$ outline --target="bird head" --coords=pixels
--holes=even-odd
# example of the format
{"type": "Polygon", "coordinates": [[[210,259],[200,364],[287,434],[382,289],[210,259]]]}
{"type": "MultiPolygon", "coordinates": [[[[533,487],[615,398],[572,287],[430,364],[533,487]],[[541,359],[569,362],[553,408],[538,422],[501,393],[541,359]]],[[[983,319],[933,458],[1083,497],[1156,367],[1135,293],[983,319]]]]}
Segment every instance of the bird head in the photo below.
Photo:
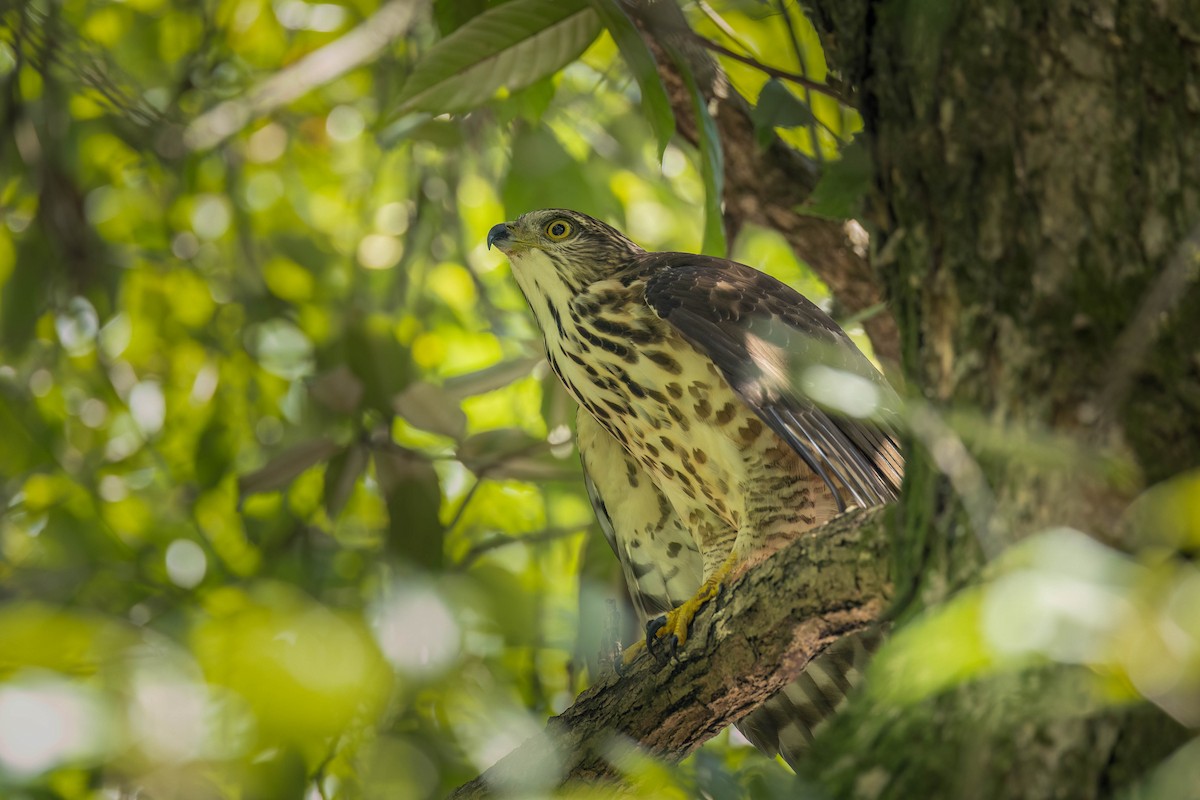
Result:
{"type": "Polygon", "coordinates": [[[579,288],[607,276],[633,254],[644,251],[611,226],[585,214],[565,209],[543,209],[523,214],[514,221],[497,224],[490,229],[487,238],[488,248],[494,246],[510,258],[517,281],[527,291],[536,283],[545,291],[555,279],[567,287],[579,288]]]}

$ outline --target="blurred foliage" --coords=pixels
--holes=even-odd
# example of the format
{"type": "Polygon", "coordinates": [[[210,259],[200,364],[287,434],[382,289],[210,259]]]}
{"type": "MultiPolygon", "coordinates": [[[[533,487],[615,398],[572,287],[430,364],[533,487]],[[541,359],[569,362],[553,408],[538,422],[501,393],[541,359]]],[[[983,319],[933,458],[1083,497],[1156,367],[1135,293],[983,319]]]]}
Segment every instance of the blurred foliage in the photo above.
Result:
{"type": "MultiPolygon", "coordinates": [[[[333,63],[339,41],[390,8],[370,0],[329,3],[254,0],[89,2],[5,4],[0,31],[0,451],[0,793],[7,797],[355,797],[433,798],[476,774],[572,701],[598,651],[606,598],[622,598],[613,561],[594,526],[571,443],[574,409],[541,362],[540,340],[503,258],[483,247],[488,227],[537,206],[571,206],[612,220],[649,248],[699,249],[705,189],[696,155],[662,135],[662,108],[641,104],[638,83],[588,3],[455,1],[413,5],[412,24],[374,58],[301,88],[296,99],[245,118],[218,115],[312,55],[333,63]]],[[[680,770],[644,767],[657,790],[685,798],[710,783],[714,797],[789,786],[788,772],[724,737],[680,770]]],[[[819,298],[826,293],[773,232],[752,230],[736,242],[736,253],[819,298]]],[[[724,4],[729,22],[764,52],[787,40],[783,17],[751,2],[724,4]]],[[[739,88],[756,96],[758,76],[739,64],[739,88]]]]}
{"type": "MultiPolygon", "coordinates": [[[[0,795],[17,798],[168,797],[435,797],[479,773],[573,700],[601,649],[607,599],[624,600],[613,560],[595,528],[572,447],[573,407],[540,360],[540,339],[503,259],[483,246],[489,226],[536,207],[569,206],[608,219],[649,249],[714,249],[720,144],[706,139],[699,154],[673,139],[663,92],[614,3],[476,0],[396,1],[214,0],[210,2],[44,0],[0,5],[0,795]],[[339,45],[385,22],[402,33],[370,54],[339,45]],[[296,99],[272,101],[280,85],[296,99]]],[[[825,64],[810,23],[791,4],[731,0],[684,7],[697,31],[752,58],[823,81],[825,64]]],[[[627,772],[650,796],[793,797],[791,773],[724,734],[676,769],[633,758],[627,772]]],[[[740,61],[721,58],[736,89],[759,104],[755,124],[818,161],[834,161],[860,123],[833,99],[795,89],[740,61]]],[[[732,253],[822,301],[828,294],[773,231],[747,229],[731,245],[732,253]]],[[[859,158],[830,173],[813,211],[834,216],[853,212],[867,171],[859,158]]],[[[975,627],[978,608],[935,624],[975,627]]]]}

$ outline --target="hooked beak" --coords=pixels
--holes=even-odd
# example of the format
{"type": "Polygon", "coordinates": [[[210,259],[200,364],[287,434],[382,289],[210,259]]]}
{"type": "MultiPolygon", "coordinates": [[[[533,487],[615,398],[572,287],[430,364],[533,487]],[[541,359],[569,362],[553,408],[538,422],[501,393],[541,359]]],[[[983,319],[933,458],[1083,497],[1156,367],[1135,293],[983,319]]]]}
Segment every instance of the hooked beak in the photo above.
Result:
{"type": "Polygon", "coordinates": [[[487,247],[489,251],[494,244],[503,252],[506,244],[510,244],[514,241],[511,232],[510,223],[499,223],[491,228],[488,233],[486,240],[487,247]]]}

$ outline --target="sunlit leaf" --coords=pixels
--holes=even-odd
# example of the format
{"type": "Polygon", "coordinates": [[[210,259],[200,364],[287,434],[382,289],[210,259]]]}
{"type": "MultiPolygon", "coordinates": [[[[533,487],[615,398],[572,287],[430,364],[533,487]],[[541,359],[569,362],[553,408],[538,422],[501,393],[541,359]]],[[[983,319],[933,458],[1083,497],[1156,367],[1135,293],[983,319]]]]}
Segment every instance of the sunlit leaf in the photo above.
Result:
{"type": "Polygon", "coordinates": [[[272,742],[303,744],[339,733],[351,724],[358,714],[375,712],[386,697],[392,676],[361,619],[352,614],[333,610],[314,602],[292,587],[276,584],[256,585],[252,594],[233,593],[211,604],[207,614],[190,634],[193,650],[209,681],[235,692],[254,714],[260,734],[272,742]]]}
{"type": "Polygon", "coordinates": [[[469,109],[489,99],[502,86],[513,92],[555,72],[578,57],[595,38],[601,28],[596,13],[581,0],[513,0],[485,12],[437,43],[419,62],[405,84],[395,114],[421,110],[443,113],[469,109]]]}
{"type": "Polygon", "coordinates": [[[806,105],[777,79],[772,79],[765,84],[751,113],[751,117],[756,129],[756,136],[760,146],[766,146],[774,136],[774,127],[788,128],[815,124],[816,120],[810,108],[806,105]]]}

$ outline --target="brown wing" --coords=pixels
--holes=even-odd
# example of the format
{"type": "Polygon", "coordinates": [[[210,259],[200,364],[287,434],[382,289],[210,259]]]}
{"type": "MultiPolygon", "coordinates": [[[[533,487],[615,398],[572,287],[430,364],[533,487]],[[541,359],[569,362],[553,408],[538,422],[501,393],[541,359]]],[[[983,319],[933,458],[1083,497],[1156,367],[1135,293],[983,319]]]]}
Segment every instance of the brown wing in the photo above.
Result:
{"type": "Polygon", "coordinates": [[[904,463],[892,424],[899,407],[898,398],[875,368],[832,319],[802,295],[772,277],[744,265],[722,259],[678,253],[648,253],[641,257],[643,274],[649,274],[645,291],[646,303],[703,354],[707,355],[749,407],[828,484],[844,509],[843,495],[864,506],[886,503],[897,496],[904,463]],[[852,394],[835,405],[814,400],[822,381],[837,384],[832,391],[852,394]],[[846,409],[857,405],[871,413],[859,418],[846,409]]]}

